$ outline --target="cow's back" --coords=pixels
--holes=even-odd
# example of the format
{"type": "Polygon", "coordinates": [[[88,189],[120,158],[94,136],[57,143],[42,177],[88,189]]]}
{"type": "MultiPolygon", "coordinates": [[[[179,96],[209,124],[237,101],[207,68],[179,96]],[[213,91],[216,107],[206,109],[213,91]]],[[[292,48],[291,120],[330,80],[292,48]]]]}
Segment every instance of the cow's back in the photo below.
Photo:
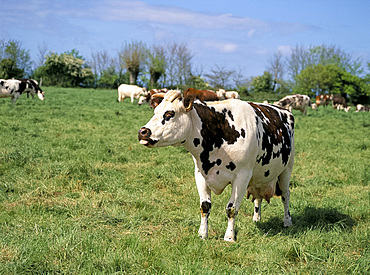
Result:
{"type": "Polygon", "coordinates": [[[220,159],[224,162],[228,163],[230,168],[235,166],[235,171],[230,171],[237,173],[239,169],[253,169],[254,178],[261,182],[269,181],[278,176],[288,163],[291,157],[292,148],[294,145],[294,119],[291,113],[276,106],[246,102],[234,99],[224,101],[207,103],[207,107],[196,107],[197,112],[202,122],[202,131],[206,139],[204,143],[203,159],[200,164],[206,168],[206,173],[210,171],[209,167],[214,168],[212,159],[220,159]]]}

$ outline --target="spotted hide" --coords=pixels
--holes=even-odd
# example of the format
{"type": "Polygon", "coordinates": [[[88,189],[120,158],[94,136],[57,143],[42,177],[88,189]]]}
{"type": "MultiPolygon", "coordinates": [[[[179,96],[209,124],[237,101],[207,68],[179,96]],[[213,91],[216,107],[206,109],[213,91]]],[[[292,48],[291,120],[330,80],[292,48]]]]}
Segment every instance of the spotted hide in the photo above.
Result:
{"type": "Polygon", "coordinates": [[[187,99],[177,92],[167,92],[162,101],[154,111],[154,115],[147,124],[140,129],[138,136],[140,143],[148,147],[183,146],[192,154],[195,165],[195,178],[200,199],[201,224],[198,232],[200,237],[204,239],[208,237],[208,219],[212,205],[211,200],[211,191],[218,195],[230,184],[232,189],[230,198],[226,208],[228,224],[224,240],[229,241],[235,241],[234,223],[244,196],[247,191],[247,198],[251,195],[255,205],[253,220],[259,222],[261,215],[261,202],[263,198],[269,202],[271,197],[275,195],[281,195],[284,206],[284,226],[292,226],[289,210],[289,200],[290,196],[289,185],[294,157],[294,118],[290,112],[273,105],[250,103],[236,99],[231,99],[223,101],[203,102],[197,99],[187,99]]]}
{"type": "Polygon", "coordinates": [[[284,108],[290,111],[291,113],[292,109],[300,110],[303,115],[306,115],[307,111],[307,107],[311,107],[311,104],[309,96],[305,95],[296,94],[294,95],[289,95],[274,103],[274,105],[284,108]]]}

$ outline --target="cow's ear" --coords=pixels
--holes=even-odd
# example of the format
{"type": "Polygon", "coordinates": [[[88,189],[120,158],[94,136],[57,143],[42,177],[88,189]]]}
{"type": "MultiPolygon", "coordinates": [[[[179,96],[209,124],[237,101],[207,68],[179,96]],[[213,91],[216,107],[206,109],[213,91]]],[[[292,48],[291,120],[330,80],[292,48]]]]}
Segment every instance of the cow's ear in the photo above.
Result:
{"type": "Polygon", "coordinates": [[[193,95],[186,95],[188,96],[184,97],[183,103],[186,110],[188,112],[192,109],[193,105],[193,103],[194,99],[195,99],[193,95]]]}

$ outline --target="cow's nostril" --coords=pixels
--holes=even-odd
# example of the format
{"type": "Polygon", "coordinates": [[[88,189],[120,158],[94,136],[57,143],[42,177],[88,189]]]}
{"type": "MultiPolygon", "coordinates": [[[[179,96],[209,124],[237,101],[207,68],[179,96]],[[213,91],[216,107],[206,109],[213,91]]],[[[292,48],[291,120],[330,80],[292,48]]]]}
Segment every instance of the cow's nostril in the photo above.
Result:
{"type": "Polygon", "coordinates": [[[139,132],[139,139],[149,138],[151,134],[151,133],[150,129],[144,127],[140,129],[139,132]]]}

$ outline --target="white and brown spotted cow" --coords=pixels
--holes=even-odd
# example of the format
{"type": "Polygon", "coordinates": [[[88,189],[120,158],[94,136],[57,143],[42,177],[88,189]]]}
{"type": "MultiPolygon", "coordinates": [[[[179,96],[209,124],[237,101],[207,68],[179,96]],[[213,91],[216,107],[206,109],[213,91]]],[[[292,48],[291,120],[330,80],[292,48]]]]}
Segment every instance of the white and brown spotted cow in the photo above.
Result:
{"type": "Polygon", "coordinates": [[[195,165],[195,177],[200,199],[201,223],[198,233],[203,240],[208,237],[208,219],[211,208],[211,190],[218,196],[230,184],[232,188],[230,199],[226,207],[226,211],[228,218],[228,226],[224,237],[225,241],[235,241],[235,235],[234,222],[246,191],[248,198],[252,194],[255,205],[253,221],[259,221],[261,216],[261,202],[263,198],[269,202],[271,197],[275,195],[281,195],[284,206],[284,226],[288,227],[292,225],[289,209],[289,200],[290,196],[289,185],[294,159],[294,118],[291,113],[276,106],[252,103],[234,99],[204,103],[197,99],[189,100],[177,92],[167,92],[161,104],[155,109],[154,115],[147,124],[140,129],[138,135],[140,143],[148,147],[183,146],[192,154],[195,165]]]}
{"type": "Polygon", "coordinates": [[[368,106],[363,105],[361,104],[357,104],[356,107],[356,112],[368,112],[370,111],[370,107],[368,106]]]}
{"type": "Polygon", "coordinates": [[[329,102],[333,100],[333,95],[331,94],[329,95],[317,95],[316,98],[316,108],[317,108],[321,105],[323,105],[325,108],[329,103],[329,102]]]}
{"type": "Polygon", "coordinates": [[[311,107],[311,104],[309,96],[305,95],[296,94],[294,95],[289,95],[276,102],[274,102],[274,105],[284,108],[290,111],[290,113],[292,109],[300,110],[303,115],[306,115],[308,106],[309,107],[311,107]]]}

